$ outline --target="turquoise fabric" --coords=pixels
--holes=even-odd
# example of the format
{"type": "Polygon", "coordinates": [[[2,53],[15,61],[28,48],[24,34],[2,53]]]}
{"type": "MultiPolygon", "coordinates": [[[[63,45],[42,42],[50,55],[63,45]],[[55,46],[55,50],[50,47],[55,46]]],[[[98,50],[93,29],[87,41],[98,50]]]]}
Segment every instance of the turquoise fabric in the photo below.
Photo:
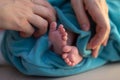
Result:
{"type": "MultiPolygon", "coordinates": [[[[77,21],[74,13],[71,7],[70,2],[69,0],[49,0],[49,1],[55,8],[57,12],[58,18],[58,24],[62,23],[65,27],[66,29],[70,30],[75,33],[78,34],[78,38],[76,44],[77,48],[78,46],[79,51],[84,58],[81,63],[73,67],[68,66],[61,57],[53,52],[49,49],[50,45],[48,39],[48,35],[47,33],[43,36],[37,39],[33,37],[27,38],[21,38],[18,33],[19,32],[11,31],[6,31],[4,39],[3,38],[2,51],[4,56],[9,63],[15,67],[21,72],[27,75],[44,76],[59,77],[63,76],[67,76],[80,73],[83,72],[99,67],[107,63],[116,62],[116,61],[120,61],[120,4],[120,0],[107,0],[107,3],[109,7],[109,13],[111,29],[110,35],[108,43],[106,47],[101,46],[101,49],[100,49],[98,58],[95,59],[90,56],[91,54],[91,50],[86,50],[86,46],[92,35],[93,37],[94,33],[94,28],[91,28],[91,30],[87,32],[81,30],[79,25],[77,21]]],[[[90,18],[91,22],[91,26],[95,26],[93,21],[90,18]]]]}

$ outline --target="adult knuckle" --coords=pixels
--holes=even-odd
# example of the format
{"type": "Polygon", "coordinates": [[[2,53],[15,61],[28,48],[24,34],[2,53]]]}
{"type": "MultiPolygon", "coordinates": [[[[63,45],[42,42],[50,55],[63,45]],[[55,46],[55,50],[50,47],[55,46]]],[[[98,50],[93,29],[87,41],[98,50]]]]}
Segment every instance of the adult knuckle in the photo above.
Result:
{"type": "Polygon", "coordinates": [[[26,18],[28,21],[32,19],[33,15],[33,12],[28,12],[30,13],[26,15],[26,18]]]}
{"type": "Polygon", "coordinates": [[[32,2],[29,3],[24,6],[26,6],[31,9],[35,6],[32,2]]]}
{"type": "Polygon", "coordinates": [[[38,30],[41,35],[46,33],[48,28],[48,24],[46,24],[41,27],[39,27],[39,30],[38,30]]]}
{"type": "Polygon", "coordinates": [[[29,4],[30,8],[34,8],[32,7],[36,6],[32,3],[29,4]]]}
{"type": "Polygon", "coordinates": [[[103,27],[106,32],[110,31],[110,27],[109,22],[107,25],[106,23],[104,27],[103,27]]]}
{"type": "Polygon", "coordinates": [[[46,13],[46,18],[48,21],[49,22],[50,22],[55,19],[55,16],[53,12],[51,11],[53,10],[49,10],[48,13],[47,15],[46,13]]]}
{"type": "Polygon", "coordinates": [[[48,22],[45,20],[43,23],[43,28],[49,27],[48,26],[48,22]]]}
{"type": "Polygon", "coordinates": [[[48,12],[47,16],[49,17],[47,18],[52,18],[53,16],[53,11],[50,9],[48,12]]]}
{"type": "Polygon", "coordinates": [[[19,31],[21,31],[25,32],[26,30],[26,25],[25,21],[21,20],[15,23],[17,24],[15,24],[19,29],[19,31]]]}
{"type": "Polygon", "coordinates": [[[17,26],[21,32],[22,31],[25,32],[25,26],[20,24],[17,24],[17,26]]]}
{"type": "Polygon", "coordinates": [[[21,0],[22,4],[26,6],[27,6],[31,7],[29,6],[33,4],[30,0],[21,0]]]}
{"type": "Polygon", "coordinates": [[[47,7],[51,5],[46,1],[44,1],[44,3],[46,6],[47,7]]]}

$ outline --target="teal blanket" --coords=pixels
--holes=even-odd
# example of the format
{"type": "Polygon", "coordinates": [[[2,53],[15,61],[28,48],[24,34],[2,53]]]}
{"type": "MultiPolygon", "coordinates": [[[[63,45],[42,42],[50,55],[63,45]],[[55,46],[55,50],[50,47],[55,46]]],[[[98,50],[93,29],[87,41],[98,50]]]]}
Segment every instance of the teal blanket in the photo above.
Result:
{"type": "MultiPolygon", "coordinates": [[[[58,18],[58,24],[62,23],[65,27],[66,29],[70,30],[75,33],[78,34],[76,45],[78,47],[79,51],[84,58],[81,63],[73,67],[68,66],[60,56],[53,52],[49,49],[50,45],[48,39],[48,35],[47,33],[43,36],[37,39],[33,37],[27,38],[21,38],[18,33],[19,32],[11,31],[6,31],[3,41],[2,48],[2,52],[5,58],[9,63],[15,67],[21,72],[27,75],[44,76],[59,77],[63,76],[67,76],[84,72],[101,66],[107,63],[116,62],[116,61],[120,61],[120,0],[107,0],[107,3],[109,7],[109,13],[111,29],[110,35],[108,43],[106,47],[101,46],[98,58],[95,59],[91,57],[91,50],[86,50],[86,46],[91,36],[94,35],[94,28],[87,32],[84,31],[80,29],[80,27],[77,21],[74,13],[71,7],[70,2],[69,0],[49,0],[49,1],[55,8],[57,12],[58,18]]],[[[91,25],[94,26],[95,26],[93,21],[91,19],[91,25]]]]}

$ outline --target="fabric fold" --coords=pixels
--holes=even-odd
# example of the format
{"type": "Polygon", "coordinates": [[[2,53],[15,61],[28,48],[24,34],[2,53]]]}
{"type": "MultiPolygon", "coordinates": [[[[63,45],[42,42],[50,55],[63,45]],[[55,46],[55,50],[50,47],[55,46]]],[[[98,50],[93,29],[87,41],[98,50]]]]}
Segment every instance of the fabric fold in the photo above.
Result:
{"type": "MultiPolygon", "coordinates": [[[[6,31],[2,44],[2,52],[5,58],[9,63],[15,67],[21,72],[24,74],[28,75],[41,76],[45,76],[56,77],[67,76],[80,73],[83,72],[99,67],[107,63],[119,61],[120,59],[120,4],[119,6],[120,0],[107,0],[107,2],[109,9],[109,13],[111,28],[110,37],[108,43],[106,47],[101,46],[99,53],[99,55],[96,59],[91,57],[91,50],[86,50],[86,46],[88,42],[94,34],[95,33],[91,30],[94,30],[94,28],[87,32],[84,31],[80,29],[80,27],[76,19],[76,17],[70,4],[70,0],[49,0],[49,1],[55,8],[57,13],[58,19],[58,24],[63,24],[65,28],[77,34],[78,36],[77,40],[76,41],[76,45],[80,53],[84,58],[81,63],[73,67],[68,66],[61,57],[49,49],[50,46],[48,38],[48,33],[45,34],[41,37],[37,39],[33,37],[25,38],[20,37],[18,32],[12,31],[6,31]]],[[[95,26],[93,21],[91,21],[91,25],[94,26],[95,26]]]]}

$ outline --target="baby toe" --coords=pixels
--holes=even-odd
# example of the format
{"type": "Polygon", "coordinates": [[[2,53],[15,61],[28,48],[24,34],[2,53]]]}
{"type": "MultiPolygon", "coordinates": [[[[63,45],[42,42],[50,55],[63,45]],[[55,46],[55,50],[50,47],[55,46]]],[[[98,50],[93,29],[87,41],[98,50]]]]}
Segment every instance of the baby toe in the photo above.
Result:
{"type": "Polygon", "coordinates": [[[63,53],[62,56],[63,59],[67,58],[68,54],[69,53],[63,53]]]}
{"type": "Polygon", "coordinates": [[[65,41],[67,41],[68,37],[67,36],[63,36],[62,39],[65,41]]]}
{"type": "Polygon", "coordinates": [[[57,26],[56,22],[52,22],[50,25],[50,32],[53,31],[57,30],[56,29],[56,25],[57,26]]]}

